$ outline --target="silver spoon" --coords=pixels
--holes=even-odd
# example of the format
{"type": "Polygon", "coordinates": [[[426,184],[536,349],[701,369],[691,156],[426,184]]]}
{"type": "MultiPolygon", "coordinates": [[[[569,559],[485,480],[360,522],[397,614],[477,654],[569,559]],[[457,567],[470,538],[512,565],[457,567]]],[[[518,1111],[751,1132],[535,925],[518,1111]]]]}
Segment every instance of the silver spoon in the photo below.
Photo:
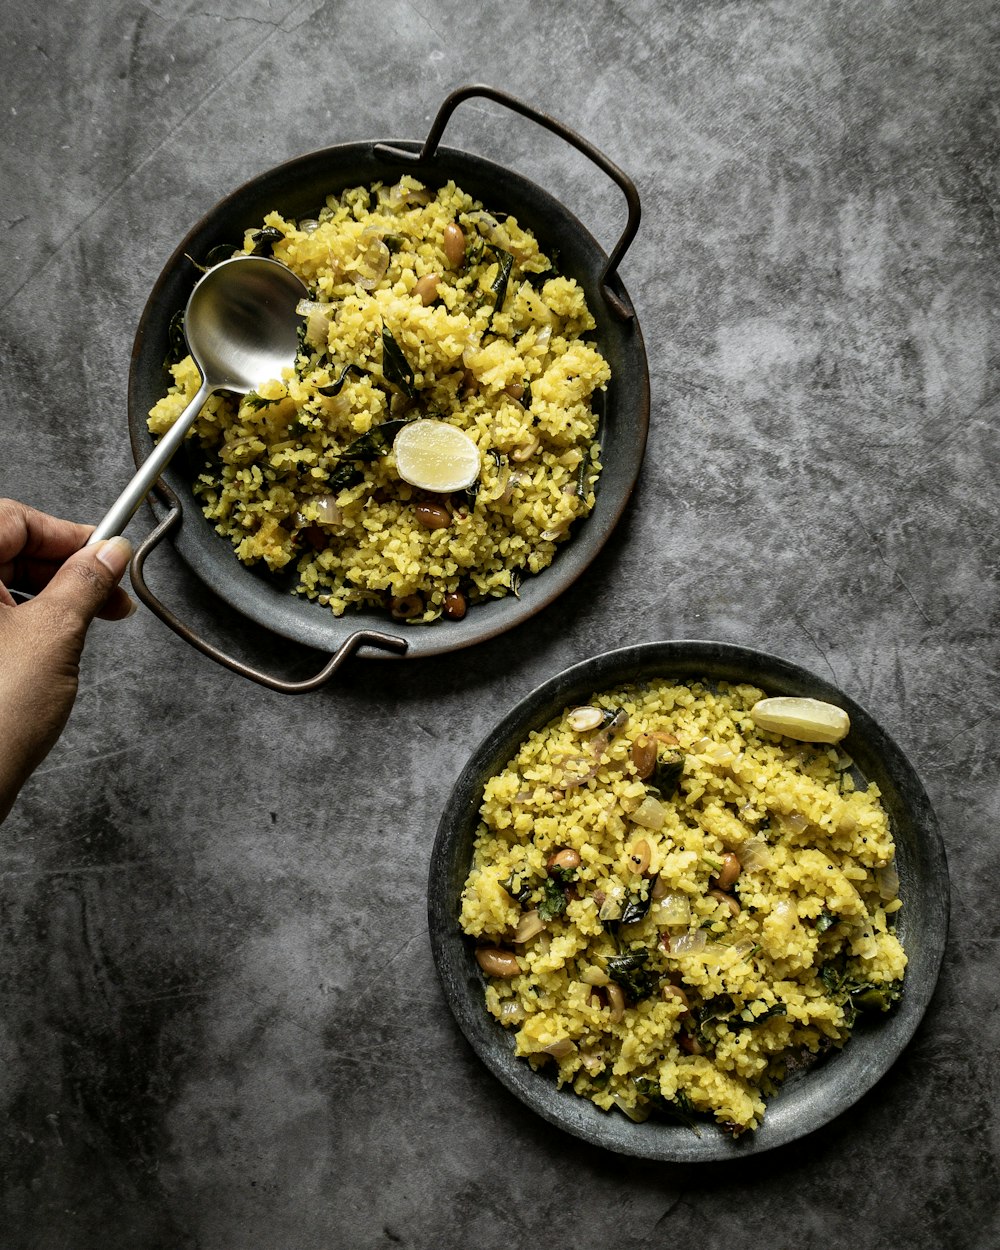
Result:
{"type": "Polygon", "coordinates": [[[246,395],[294,364],[298,349],[298,332],[301,319],[295,308],[309,292],[296,275],[278,261],[265,257],[240,256],[221,262],[204,274],[191,292],[184,316],[184,330],[189,351],[203,378],[200,389],[170,429],[163,436],[91,535],[88,546],[121,533],[183,441],[209,395],[220,389],[246,395]]]}

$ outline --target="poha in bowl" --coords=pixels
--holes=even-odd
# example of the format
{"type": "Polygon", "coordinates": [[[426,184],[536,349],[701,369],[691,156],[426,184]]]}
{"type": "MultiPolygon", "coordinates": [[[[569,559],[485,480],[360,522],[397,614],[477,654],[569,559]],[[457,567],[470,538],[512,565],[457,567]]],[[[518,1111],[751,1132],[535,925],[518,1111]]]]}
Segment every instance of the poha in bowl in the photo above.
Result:
{"type": "Polygon", "coordinates": [[[662,1113],[683,1119],[706,1113],[734,1136],[761,1125],[765,1102],[789,1069],[847,1041],[860,1009],[888,1009],[902,991],[906,957],[894,927],[900,900],[893,839],[875,784],[855,786],[850,759],[837,745],[810,744],[760,728],[754,714],[765,693],[756,686],[653,681],[599,693],[529,734],[509,763],[486,782],[471,869],[462,894],[461,927],[479,943],[475,954],[487,978],[485,1006],[515,1036],[515,1052],[605,1110],[617,1108],[637,1122],[662,1113]]]}
{"type": "MultiPolygon", "coordinates": [[[[290,220],[273,211],[241,240],[243,253],[265,250],[294,270],[313,295],[300,306],[304,327],[297,367],[241,399],[222,393],[207,400],[190,437],[203,458],[193,486],[206,517],[232,542],[239,560],[277,572],[294,569],[293,591],[339,615],[351,608],[387,607],[396,619],[423,623],[462,616],[475,603],[517,592],[522,579],[546,569],[576,523],[592,511],[601,467],[596,400],[610,379],[609,365],[588,336],[595,326],[582,289],[511,215],[493,216],[451,181],[433,191],[406,174],[395,184],[351,188],[330,197],[315,217],[290,220]],[[433,422],[461,432],[474,464],[461,489],[445,478],[416,479],[401,472],[395,440],[433,422]]],[[[200,374],[185,354],[171,366],[172,385],[149,413],[149,429],[157,437],[167,431],[199,388],[200,374]]]]}
{"type": "Polygon", "coordinates": [[[526,696],[483,740],[459,776],[441,818],[430,867],[428,917],[437,971],[457,1023],[485,1065],[520,1100],[557,1126],[602,1147],[651,1159],[698,1162],[762,1152],[816,1130],[857,1102],[883,1076],[911,1037],[930,1002],[943,954],[949,907],[947,866],[934,815],[918,778],[895,742],[865,709],[828,681],[775,656],[726,643],[679,641],[643,644],[594,657],[560,673],[526,696]],[[784,785],[766,758],[779,742],[747,725],[749,686],[770,696],[821,700],[847,715],[851,730],[837,747],[793,745],[802,781],[784,785]],[[650,729],[683,740],[684,778],[669,801],[669,771],[656,784],[631,767],[633,746],[650,729]],[[613,727],[599,764],[587,736],[607,734],[621,702],[592,696],[626,690],[635,704],[631,735],[613,727]],[[695,702],[670,709],[676,727],[664,731],[642,718],[656,711],[654,690],[686,687],[695,702]],[[527,803],[556,804],[555,789],[570,795],[588,835],[580,839],[553,811],[531,810],[527,803]],[[492,855],[508,855],[511,872],[495,885],[481,874],[492,855]],[[561,741],[561,784],[524,773],[548,771],[556,741],[561,741]],[[727,741],[703,743],[708,725],[717,712],[727,741]],[[651,797],[665,811],[643,810],[658,830],[631,819],[651,797]],[[738,795],[734,764],[754,798],[750,810],[738,795]],[[752,759],[738,763],[735,736],[753,744],[752,759]],[[605,1079],[609,1110],[591,1099],[605,1079]],[[846,862],[858,835],[861,840],[858,867],[846,862]],[[780,906],[783,894],[795,899],[795,912],[780,906]],[[726,859],[743,854],[738,875],[726,859]],[[487,1011],[486,992],[505,1023],[487,1011]],[[589,807],[606,784],[605,803],[589,807]],[[810,847],[820,830],[827,846],[810,847]]]}

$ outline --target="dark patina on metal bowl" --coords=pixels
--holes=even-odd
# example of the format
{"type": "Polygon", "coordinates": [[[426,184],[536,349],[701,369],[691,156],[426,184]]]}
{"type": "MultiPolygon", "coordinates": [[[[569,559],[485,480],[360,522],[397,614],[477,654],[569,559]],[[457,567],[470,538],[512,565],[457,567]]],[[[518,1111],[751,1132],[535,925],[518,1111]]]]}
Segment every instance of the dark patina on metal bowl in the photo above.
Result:
{"type": "Polygon", "coordinates": [[[348,655],[425,657],[462,648],[502,633],[543,609],[580,576],[604,545],[626,506],[641,468],[649,422],[649,375],[644,346],[635,313],[616,269],[639,227],[639,197],[631,180],[595,147],[559,122],[493,87],[471,86],[454,91],[443,103],[425,142],[361,142],[329,148],[300,157],[257,177],[220,202],[184,237],[156,282],[140,320],[133,352],[128,391],[129,429],[136,463],[147,457],[153,444],[145,424],[149,410],[164,392],[171,321],[183,307],[200,272],[190,260],[203,261],[217,246],[236,244],[274,208],[293,219],[314,214],[329,196],[352,186],[395,181],[407,173],[436,188],[451,180],[491,210],[512,214],[537,237],[544,250],[557,250],[561,271],[581,284],[596,322],[594,337],[613,375],[601,400],[599,439],[603,465],[594,508],[544,572],[523,582],[518,594],[474,605],[463,620],[407,628],[376,612],[353,612],[336,619],[328,609],[289,594],[288,588],[240,564],[228,540],[217,534],[191,496],[190,469],[180,455],[163,475],[158,497],[150,497],[159,525],[138,550],[131,569],[136,592],[172,629],[212,658],[270,687],[290,692],[311,689],[326,681],[348,655]],[[542,125],[585,155],[624,192],[628,222],[609,256],[562,202],[521,175],[476,155],[441,147],[438,141],[455,106],[471,96],[484,96],[542,125]],[[142,569],[149,551],[168,532],[178,553],[207,586],[243,615],[279,635],[333,654],[320,674],[306,682],[285,682],[236,662],[188,628],[148,589],[142,569]]]}
{"type": "Polygon", "coordinates": [[[589,1142],[628,1155],[673,1162],[695,1162],[740,1158],[788,1143],[824,1125],[860,1099],[882,1077],[910,1040],[928,1005],[938,977],[948,927],[949,889],[945,854],[931,805],[917,775],[898,746],[868,712],[829,682],[775,656],[729,644],[700,641],[667,641],[634,646],[588,659],[545,682],[518,704],[481,743],[459,776],[440,821],[429,873],[429,930],[434,957],[446,998],[465,1036],[486,1066],[512,1093],[553,1124],[589,1142]],[[851,717],[851,731],[842,745],[866,780],[877,783],[894,832],[902,905],[896,929],[909,959],[902,998],[888,1014],[862,1015],[847,1045],[812,1068],[792,1076],[769,1102],[762,1127],[735,1140],[708,1122],[692,1128],[654,1118],[637,1125],[618,1112],[606,1113],[513,1054],[513,1037],[488,1014],[484,1001],[484,980],[474,957],[474,944],[462,934],[458,922],[461,892],[468,873],[485,781],[505,765],[531,730],[541,728],[566,707],[587,702],[595,692],[655,679],[750,682],[771,695],[809,696],[840,705],[851,717]]]}

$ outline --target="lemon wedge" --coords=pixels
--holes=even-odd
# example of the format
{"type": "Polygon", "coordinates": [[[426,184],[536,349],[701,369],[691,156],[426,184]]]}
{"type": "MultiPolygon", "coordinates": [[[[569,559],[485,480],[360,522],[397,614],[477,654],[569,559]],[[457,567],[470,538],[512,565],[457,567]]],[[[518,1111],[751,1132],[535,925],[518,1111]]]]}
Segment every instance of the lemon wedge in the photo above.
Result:
{"type": "Polygon", "coordinates": [[[404,425],[396,435],[393,446],[397,470],[403,480],[418,488],[439,493],[446,493],[468,488],[479,477],[481,466],[479,450],[470,437],[460,429],[444,421],[424,417],[404,425]]]}
{"type": "Polygon", "coordinates": [[[758,728],[792,738],[800,741],[832,744],[841,741],[850,730],[849,715],[842,709],[829,703],[807,697],[773,697],[758,701],[751,709],[751,717],[758,728]]]}

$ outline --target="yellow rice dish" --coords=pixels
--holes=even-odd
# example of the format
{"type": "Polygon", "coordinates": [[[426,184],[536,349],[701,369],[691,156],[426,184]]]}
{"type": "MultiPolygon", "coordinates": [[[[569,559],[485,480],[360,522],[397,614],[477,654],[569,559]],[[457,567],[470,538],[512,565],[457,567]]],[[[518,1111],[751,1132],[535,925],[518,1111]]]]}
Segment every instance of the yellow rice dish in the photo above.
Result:
{"type": "MultiPolygon", "coordinates": [[[[190,437],[205,459],[194,486],[205,513],[245,563],[293,573],[294,590],[340,615],[351,606],[387,607],[398,619],[427,622],[446,616],[459,619],[474,602],[516,592],[522,578],[546,569],[576,522],[592,511],[600,465],[594,397],[610,380],[610,367],[587,336],[595,325],[581,289],[511,216],[493,216],[451,182],[435,192],[407,176],[394,186],[357,187],[331,197],[315,218],[292,222],[273,212],[243,239],[242,252],[269,253],[292,269],[309,287],[297,366],[243,399],[225,393],[208,399],[190,437]],[[466,490],[437,492],[401,478],[393,444],[403,426],[428,418],[453,425],[466,434],[478,471],[466,490]]],[[[198,370],[189,356],[171,365],[173,384],[148,415],[149,430],[162,436],[199,388],[198,370]]]]}
{"type": "Polygon", "coordinates": [[[654,682],[604,693],[530,734],[508,766],[486,782],[472,864],[462,896],[460,926],[477,941],[476,956],[486,976],[485,1007],[515,1035],[515,1052],[607,1111],[616,1106],[635,1121],[657,1112],[693,1123],[704,1114],[735,1135],[760,1126],[767,1097],[792,1070],[847,1042],[859,1010],[887,1010],[900,994],[907,959],[893,927],[900,904],[891,830],[876,787],[854,788],[850,761],[838,745],[808,744],[757,728],[752,710],[763,693],[750,685],[691,686],[654,682]]]}

